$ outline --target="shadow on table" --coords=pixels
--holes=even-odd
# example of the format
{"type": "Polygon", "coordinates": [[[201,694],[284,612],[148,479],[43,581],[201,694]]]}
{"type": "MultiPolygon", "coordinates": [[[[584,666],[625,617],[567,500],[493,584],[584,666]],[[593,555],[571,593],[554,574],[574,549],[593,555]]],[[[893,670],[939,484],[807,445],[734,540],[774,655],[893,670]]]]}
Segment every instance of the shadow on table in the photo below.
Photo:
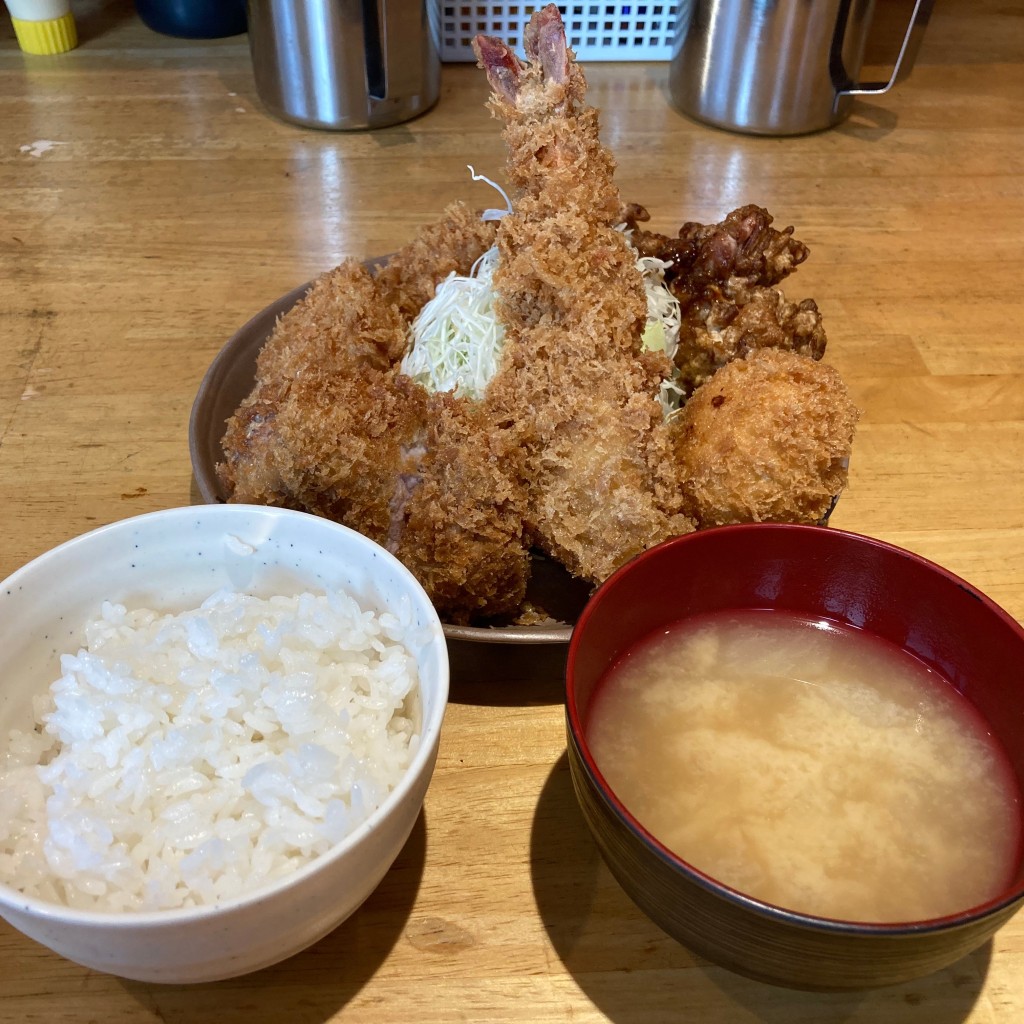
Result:
{"type": "Polygon", "coordinates": [[[898,116],[896,112],[880,105],[856,97],[851,103],[848,117],[830,130],[862,142],[873,142],[881,140],[898,128],[898,116]]]}
{"type": "Polygon", "coordinates": [[[528,644],[486,643],[451,639],[448,643],[451,671],[450,700],[455,703],[497,707],[554,705],[564,701],[564,673],[568,644],[528,644]]]}
{"type": "Polygon", "coordinates": [[[538,801],[531,836],[531,874],[538,911],[556,952],[581,989],[614,1024],[651,1024],[663,1020],[690,1020],[729,1024],[814,1022],[818,1024],[863,1024],[883,1020],[888,1024],[960,1024],[968,1017],[982,989],[991,955],[991,943],[933,977],[889,988],[855,993],[831,994],[797,992],[751,981],[709,963],[668,937],[631,902],[605,867],[579,811],[572,788],[566,756],[555,764],[538,801]]]}
{"type": "Polygon", "coordinates": [[[120,981],[128,994],[160,1020],[187,1020],[192,1024],[214,1024],[243,1019],[249,1024],[318,1024],[329,1020],[358,994],[379,968],[404,931],[421,883],[426,851],[425,813],[420,814],[405,846],[382,882],[355,914],[313,946],[282,963],[239,978],[194,986],[174,986],[120,981]]]}
{"type": "MultiPolygon", "coordinates": [[[[936,4],[925,31],[915,66],[960,64],[966,65],[1022,63],[1024,56],[1020,43],[1020,6],[997,0],[943,0],[936,4]]],[[[878,0],[874,7],[864,53],[864,65],[891,68],[899,51],[915,0],[878,0]]]]}
{"type": "Polygon", "coordinates": [[[80,45],[99,39],[118,27],[137,18],[135,7],[133,0],[108,0],[104,2],[89,1],[83,2],[79,1],[74,6],[76,27],[80,45]]]}

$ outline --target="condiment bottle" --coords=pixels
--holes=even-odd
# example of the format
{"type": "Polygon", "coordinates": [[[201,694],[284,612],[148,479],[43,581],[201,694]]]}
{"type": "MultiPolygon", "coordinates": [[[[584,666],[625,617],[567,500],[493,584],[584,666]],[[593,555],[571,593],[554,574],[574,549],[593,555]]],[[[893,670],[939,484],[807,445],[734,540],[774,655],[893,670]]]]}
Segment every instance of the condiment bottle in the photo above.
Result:
{"type": "Polygon", "coordinates": [[[78,45],[77,30],[69,0],[5,0],[11,16],[19,46],[26,53],[37,55],[49,55],[62,53],[73,49],[78,45]]]}

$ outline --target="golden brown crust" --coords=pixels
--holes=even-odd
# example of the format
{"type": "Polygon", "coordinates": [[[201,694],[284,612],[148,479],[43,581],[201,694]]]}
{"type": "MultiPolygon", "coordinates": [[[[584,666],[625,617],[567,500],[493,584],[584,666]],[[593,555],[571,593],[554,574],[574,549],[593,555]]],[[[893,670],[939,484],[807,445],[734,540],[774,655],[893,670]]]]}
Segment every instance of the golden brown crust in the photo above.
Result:
{"type": "Polygon", "coordinates": [[[727,364],[696,391],[670,424],[675,450],[675,463],[685,510],[702,528],[739,522],[817,522],[826,514],[834,498],[845,485],[853,435],[859,414],[835,368],[803,355],[780,349],[762,349],[727,364]]]}
{"type": "Polygon", "coordinates": [[[528,62],[524,64],[499,40],[478,38],[476,48],[494,89],[490,109],[505,120],[509,179],[518,190],[512,211],[496,227],[457,203],[373,275],[351,260],[324,276],[279,323],[259,358],[257,385],[228,424],[220,475],[236,500],[300,507],[351,526],[393,551],[415,573],[445,620],[460,623],[533,612],[524,603],[531,545],[537,545],[577,575],[598,583],[631,557],[672,535],[730,522],[819,520],[843,485],[857,413],[836,371],[788,348],[820,356],[825,341],[814,302],[792,305],[773,286],[807,255],[790,228],[774,231],[768,211],[744,206],[716,226],[686,225],[677,240],[635,231],[643,247],[671,245],[683,318],[679,379],[685,391],[704,380],[678,414],[665,421],[657,395],[672,366],[666,355],[642,350],[647,301],[634,250],[615,224],[625,216],[634,226],[646,212],[623,204],[612,178],[614,160],[600,142],[597,112],[585,105],[585,78],[568,50],[556,6],[537,11],[525,36],[528,62]],[[450,272],[465,273],[491,244],[497,245],[496,308],[506,334],[498,371],[480,402],[429,392],[399,372],[409,324],[450,272]]]}
{"type": "Polygon", "coordinates": [[[314,386],[334,378],[345,380],[385,372],[405,348],[405,328],[395,308],[381,303],[370,274],[356,261],[348,261],[319,277],[302,299],[280,319],[258,356],[255,387],[228,422],[222,445],[226,459],[218,468],[218,475],[235,501],[304,508],[294,483],[292,439],[277,421],[283,408],[295,405],[299,394],[314,413],[317,406],[311,396],[314,386]]]}
{"type": "Polygon", "coordinates": [[[778,288],[755,287],[745,295],[742,304],[722,300],[689,308],[684,315],[680,330],[679,345],[674,357],[679,374],[679,385],[688,393],[710,378],[728,362],[758,348],[775,348],[792,350],[815,359],[822,358],[827,340],[817,306],[811,298],[798,303],[789,302],[778,288]]]}
{"type": "Polygon", "coordinates": [[[348,262],[322,278],[278,324],[259,358],[256,386],[228,424],[223,443],[225,458],[218,471],[233,500],[303,509],[350,526],[391,550],[414,572],[443,616],[452,623],[513,612],[523,598],[530,565],[521,532],[525,509],[518,447],[487,421],[479,405],[447,395],[432,395],[398,371],[395,362],[404,350],[405,326],[395,307],[383,302],[377,284],[359,264],[348,262]]]}
{"type": "Polygon", "coordinates": [[[510,432],[493,429],[479,404],[451,398],[450,394],[431,395],[424,455],[419,468],[421,480],[409,497],[396,555],[414,570],[437,607],[452,623],[516,612],[524,598],[529,572],[529,555],[523,536],[525,497],[517,469],[521,453],[510,432]]]}
{"type": "Polygon", "coordinates": [[[641,337],[646,318],[646,297],[634,253],[622,232],[613,228],[623,204],[612,179],[614,161],[600,141],[597,111],[585,106],[586,78],[567,50],[553,7],[538,16],[528,64],[520,64],[494,39],[477,46],[495,89],[491,109],[505,120],[508,176],[519,192],[497,231],[499,262],[494,277],[498,314],[507,329],[501,369],[488,389],[487,401],[497,421],[532,425],[533,434],[524,441],[529,530],[538,545],[578,575],[599,582],[635,554],[673,534],[692,530],[692,523],[679,513],[677,493],[659,483],[659,451],[653,438],[662,415],[656,397],[660,379],[669,372],[668,360],[641,353],[641,337]]]}
{"type": "Polygon", "coordinates": [[[459,201],[448,206],[439,220],[423,229],[412,241],[390,257],[387,263],[375,274],[380,293],[386,303],[395,305],[405,320],[410,322],[434,295],[437,285],[451,273],[467,275],[474,263],[495,242],[496,222],[482,220],[479,213],[459,201]]]}
{"type": "Polygon", "coordinates": [[[302,299],[279,319],[271,336],[261,350],[257,364],[257,378],[264,381],[293,378],[305,366],[314,364],[325,370],[356,373],[366,369],[385,371],[404,354],[406,343],[406,326],[394,305],[382,301],[370,274],[363,265],[353,260],[349,260],[318,277],[302,299]]]}

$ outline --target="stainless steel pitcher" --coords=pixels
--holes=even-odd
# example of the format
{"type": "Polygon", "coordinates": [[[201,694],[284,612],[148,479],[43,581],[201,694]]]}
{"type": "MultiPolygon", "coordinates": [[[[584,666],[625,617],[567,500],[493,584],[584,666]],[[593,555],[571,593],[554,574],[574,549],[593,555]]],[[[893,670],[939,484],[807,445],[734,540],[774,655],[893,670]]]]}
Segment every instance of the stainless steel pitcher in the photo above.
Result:
{"type": "Polygon", "coordinates": [[[716,126],[740,132],[770,135],[791,135],[823,129],[839,123],[848,115],[851,96],[884,93],[909,73],[935,0],[917,0],[890,78],[883,82],[858,82],[875,0],[681,0],[678,31],[670,68],[670,90],[673,102],[683,113],[716,126]]]}
{"type": "Polygon", "coordinates": [[[383,127],[404,121],[428,110],[439,98],[440,62],[434,0],[248,0],[248,30],[257,92],[267,109],[280,118],[310,127],[343,130],[383,127]]]}

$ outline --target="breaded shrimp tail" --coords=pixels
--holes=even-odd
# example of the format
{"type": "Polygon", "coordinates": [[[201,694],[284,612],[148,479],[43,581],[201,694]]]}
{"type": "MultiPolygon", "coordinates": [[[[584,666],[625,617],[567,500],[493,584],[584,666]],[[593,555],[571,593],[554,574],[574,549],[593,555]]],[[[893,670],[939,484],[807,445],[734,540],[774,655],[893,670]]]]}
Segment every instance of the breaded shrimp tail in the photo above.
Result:
{"type": "Polygon", "coordinates": [[[508,150],[506,170],[510,184],[525,198],[536,198],[548,208],[575,207],[590,219],[612,225],[621,214],[622,200],[613,182],[615,162],[611,152],[600,143],[598,111],[585,103],[586,79],[567,46],[563,24],[557,7],[552,4],[533,14],[523,40],[528,60],[524,65],[501,40],[479,35],[473,45],[480,66],[485,69],[493,91],[489,106],[493,115],[505,122],[504,136],[508,150]]]}
{"type": "Polygon", "coordinates": [[[599,139],[597,112],[583,103],[587,84],[567,45],[558,9],[551,4],[533,15],[525,39],[527,62],[522,62],[499,40],[479,36],[473,45],[492,87],[491,112],[505,121],[509,178],[517,189],[510,214],[499,223],[497,239],[499,261],[494,276],[498,314],[507,330],[502,367],[488,389],[487,400],[498,421],[533,423],[534,436],[525,441],[529,502],[528,525],[539,546],[584,578],[599,582],[629,558],[670,535],[692,529],[671,491],[654,486],[658,469],[650,438],[662,415],[655,397],[660,378],[669,372],[667,360],[641,355],[641,337],[646,318],[646,298],[634,251],[613,224],[623,205],[612,179],[614,161],[599,139]]]}

